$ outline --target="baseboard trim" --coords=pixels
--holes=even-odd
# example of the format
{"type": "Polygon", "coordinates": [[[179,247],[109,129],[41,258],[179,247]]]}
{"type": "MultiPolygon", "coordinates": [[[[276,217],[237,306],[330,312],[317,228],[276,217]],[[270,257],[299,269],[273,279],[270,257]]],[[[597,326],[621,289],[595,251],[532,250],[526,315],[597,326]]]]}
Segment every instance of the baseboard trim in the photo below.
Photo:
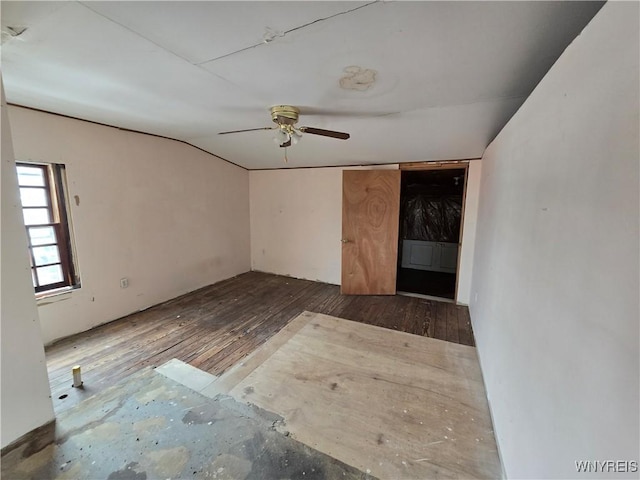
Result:
{"type": "Polygon", "coordinates": [[[54,441],[55,437],[55,432],[56,418],[28,432],[12,442],[0,450],[0,455],[2,457],[18,448],[25,446],[25,452],[24,456],[29,456],[41,450],[54,441]]]}

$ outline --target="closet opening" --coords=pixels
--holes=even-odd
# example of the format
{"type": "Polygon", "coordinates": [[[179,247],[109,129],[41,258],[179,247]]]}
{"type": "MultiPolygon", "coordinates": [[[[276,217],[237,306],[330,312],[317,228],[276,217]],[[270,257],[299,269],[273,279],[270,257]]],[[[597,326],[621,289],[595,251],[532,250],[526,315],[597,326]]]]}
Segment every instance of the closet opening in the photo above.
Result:
{"type": "Polygon", "coordinates": [[[401,185],[397,279],[397,291],[455,300],[456,291],[466,177],[466,168],[441,166],[436,169],[414,170],[403,170],[401,174],[401,185]]]}

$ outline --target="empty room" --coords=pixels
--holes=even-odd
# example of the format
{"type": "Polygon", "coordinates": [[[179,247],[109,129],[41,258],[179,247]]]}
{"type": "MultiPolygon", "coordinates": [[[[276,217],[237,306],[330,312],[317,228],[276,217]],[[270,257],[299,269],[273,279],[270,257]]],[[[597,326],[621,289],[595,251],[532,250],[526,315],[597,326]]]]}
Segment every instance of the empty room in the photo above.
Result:
{"type": "Polygon", "coordinates": [[[638,478],[640,435],[640,3],[635,1],[370,1],[66,1],[0,1],[2,86],[0,343],[1,477],[8,479],[303,479],[638,478]]]}

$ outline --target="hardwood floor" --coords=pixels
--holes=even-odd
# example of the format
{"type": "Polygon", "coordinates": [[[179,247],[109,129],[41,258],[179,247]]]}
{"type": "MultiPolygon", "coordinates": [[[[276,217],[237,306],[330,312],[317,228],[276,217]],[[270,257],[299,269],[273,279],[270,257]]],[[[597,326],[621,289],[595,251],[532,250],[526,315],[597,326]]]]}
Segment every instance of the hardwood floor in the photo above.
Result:
{"type": "Polygon", "coordinates": [[[338,286],[257,272],[249,272],[195,291],[159,305],[62,340],[46,348],[47,364],[55,411],[64,411],[88,396],[147,366],[159,366],[172,358],[176,358],[215,375],[219,375],[264,343],[295,317],[306,310],[420,335],[472,346],[474,342],[467,307],[406,296],[341,296],[338,286]],[[71,368],[78,363],[82,367],[84,390],[71,388],[71,368]]]}

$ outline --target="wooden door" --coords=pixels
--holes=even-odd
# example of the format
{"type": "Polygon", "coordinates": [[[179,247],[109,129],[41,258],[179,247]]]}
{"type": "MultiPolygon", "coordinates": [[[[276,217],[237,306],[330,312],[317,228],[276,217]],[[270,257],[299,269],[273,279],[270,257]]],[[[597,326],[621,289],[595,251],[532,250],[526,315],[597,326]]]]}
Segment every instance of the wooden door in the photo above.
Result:
{"type": "Polygon", "coordinates": [[[342,260],[341,293],[354,295],[395,294],[396,288],[399,208],[400,204],[400,170],[344,170],[343,176],[342,229],[342,260]]]}

